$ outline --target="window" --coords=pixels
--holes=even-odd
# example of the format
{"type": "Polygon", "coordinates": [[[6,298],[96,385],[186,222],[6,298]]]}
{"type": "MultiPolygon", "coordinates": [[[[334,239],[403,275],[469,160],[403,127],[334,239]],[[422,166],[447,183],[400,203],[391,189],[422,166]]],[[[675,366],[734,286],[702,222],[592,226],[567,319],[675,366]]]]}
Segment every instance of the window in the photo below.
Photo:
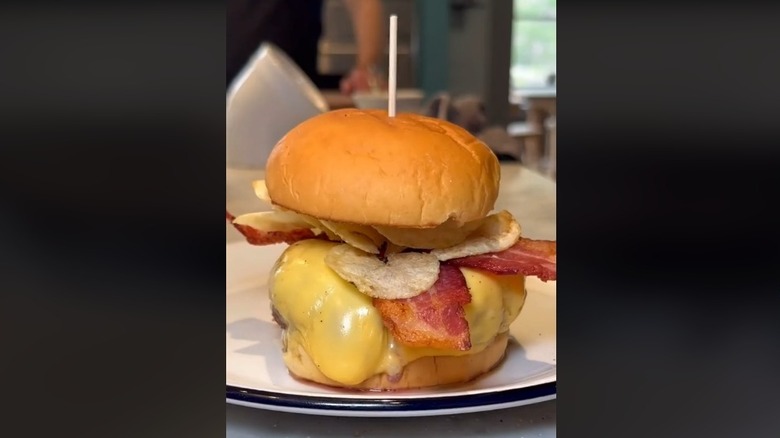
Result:
{"type": "Polygon", "coordinates": [[[556,0],[514,0],[514,13],[512,29],[512,46],[510,76],[512,89],[538,88],[547,86],[549,78],[556,73],[556,0]]]}

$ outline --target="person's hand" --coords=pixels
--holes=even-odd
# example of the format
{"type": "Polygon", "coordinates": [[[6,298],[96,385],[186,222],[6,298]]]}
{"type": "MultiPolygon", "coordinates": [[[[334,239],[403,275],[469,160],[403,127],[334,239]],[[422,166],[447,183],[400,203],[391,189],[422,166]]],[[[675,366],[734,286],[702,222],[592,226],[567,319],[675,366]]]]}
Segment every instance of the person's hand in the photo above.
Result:
{"type": "Polygon", "coordinates": [[[342,94],[349,95],[358,91],[368,91],[374,89],[381,89],[382,85],[380,81],[379,76],[376,72],[375,69],[363,67],[355,67],[348,74],[343,77],[340,83],[340,90],[342,94]]]}

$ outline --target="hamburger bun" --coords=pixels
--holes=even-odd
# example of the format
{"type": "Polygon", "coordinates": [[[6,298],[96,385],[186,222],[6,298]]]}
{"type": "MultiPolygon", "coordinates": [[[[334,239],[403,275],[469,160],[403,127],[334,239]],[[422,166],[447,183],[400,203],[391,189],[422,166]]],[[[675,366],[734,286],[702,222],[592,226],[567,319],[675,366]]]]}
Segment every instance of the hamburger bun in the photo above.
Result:
{"type": "Polygon", "coordinates": [[[378,391],[391,390],[413,389],[468,382],[488,372],[498,365],[504,357],[509,337],[505,332],[498,335],[488,346],[478,353],[460,356],[426,356],[409,363],[403,368],[400,377],[394,379],[384,373],[375,375],[356,385],[347,385],[332,380],[321,373],[308,354],[302,346],[296,345],[295,350],[285,354],[285,363],[290,373],[297,379],[306,380],[333,387],[378,391]]]}
{"type": "Polygon", "coordinates": [[[324,113],[299,124],[277,143],[267,162],[265,181],[271,201],[280,207],[324,220],[357,224],[414,228],[432,228],[448,222],[457,226],[485,217],[492,210],[499,191],[500,169],[497,157],[487,146],[461,127],[443,120],[405,113],[390,118],[384,110],[343,109],[324,113]]]}

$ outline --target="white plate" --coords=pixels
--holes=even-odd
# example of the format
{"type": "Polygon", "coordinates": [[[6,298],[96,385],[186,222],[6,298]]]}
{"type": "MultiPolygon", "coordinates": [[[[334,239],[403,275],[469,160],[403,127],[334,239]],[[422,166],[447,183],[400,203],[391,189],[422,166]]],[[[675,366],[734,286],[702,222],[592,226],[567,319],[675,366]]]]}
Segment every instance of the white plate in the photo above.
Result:
{"type": "Polygon", "coordinates": [[[496,370],[468,384],[446,388],[397,392],[350,392],[302,383],[290,376],[282,360],[280,330],[272,320],[266,285],[271,266],[287,245],[252,246],[244,242],[227,244],[227,266],[226,397],[228,403],[279,411],[324,415],[371,417],[399,417],[453,414],[508,408],[553,399],[556,393],[556,282],[543,283],[535,277],[526,278],[527,295],[523,311],[509,330],[513,338],[504,361],[496,370]]]}

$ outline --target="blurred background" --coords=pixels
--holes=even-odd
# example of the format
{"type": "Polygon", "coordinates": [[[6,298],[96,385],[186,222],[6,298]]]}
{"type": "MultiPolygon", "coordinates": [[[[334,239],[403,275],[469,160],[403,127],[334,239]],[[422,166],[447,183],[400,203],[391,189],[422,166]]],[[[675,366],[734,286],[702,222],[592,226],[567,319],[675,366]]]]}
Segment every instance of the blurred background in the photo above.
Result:
{"type": "MultiPolygon", "coordinates": [[[[382,52],[376,63],[378,75],[386,80],[388,39],[387,22],[391,14],[398,14],[397,85],[399,92],[399,108],[448,119],[465,127],[488,144],[503,161],[518,161],[555,179],[556,137],[556,0],[381,0],[382,52]]],[[[358,41],[348,5],[344,0],[322,0],[322,27],[317,49],[315,90],[306,90],[314,112],[349,107],[386,107],[386,97],[378,90],[344,92],[339,89],[340,80],[350,74],[358,59],[358,41]]],[[[244,90],[234,84],[229,94],[249,93],[247,85],[244,90]]]]}

